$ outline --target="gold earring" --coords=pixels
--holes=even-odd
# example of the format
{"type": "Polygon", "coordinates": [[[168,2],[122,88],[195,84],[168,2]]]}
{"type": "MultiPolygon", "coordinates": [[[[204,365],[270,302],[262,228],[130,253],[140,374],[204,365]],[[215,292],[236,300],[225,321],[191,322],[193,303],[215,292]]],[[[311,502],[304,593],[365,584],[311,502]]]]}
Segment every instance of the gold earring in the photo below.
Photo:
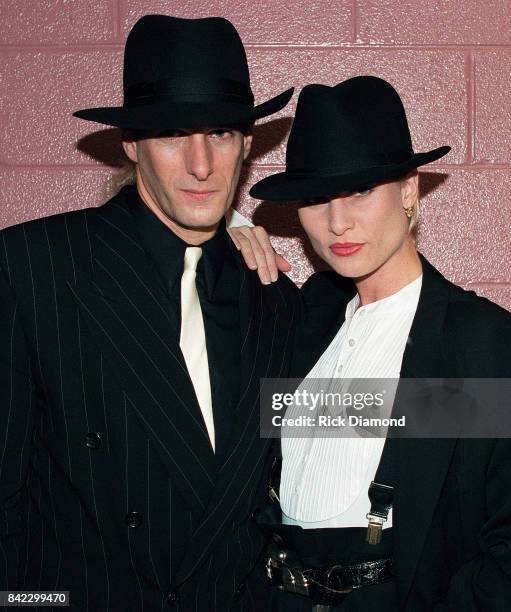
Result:
{"type": "Polygon", "coordinates": [[[413,205],[407,208],[404,208],[406,215],[409,219],[412,218],[414,207],[413,205]]]}

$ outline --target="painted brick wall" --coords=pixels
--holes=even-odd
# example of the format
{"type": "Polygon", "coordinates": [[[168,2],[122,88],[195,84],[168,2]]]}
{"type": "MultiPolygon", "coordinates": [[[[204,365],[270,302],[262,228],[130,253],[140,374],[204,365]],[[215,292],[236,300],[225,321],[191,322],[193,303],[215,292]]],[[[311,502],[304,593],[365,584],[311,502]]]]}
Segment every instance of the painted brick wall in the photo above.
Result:
{"type": "MultiPolygon", "coordinates": [[[[236,25],[247,47],[256,101],[261,101],[291,85],[299,88],[310,81],[331,84],[357,74],[375,74],[390,80],[400,92],[407,108],[416,151],[450,143],[453,152],[422,173],[423,198],[420,249],[453,281],[470,287],[511,309],[511,0],[307,0],[280,2],[269,0],[210,0],[206,3],[195,0],[0,0],[0,202],[0,227],[57,212],[101,204],[104,199],[104,187],[120,158],[116,132],[71,117],[77,108],[121,103],[122,46],[129,28],[143,13],[158,12],[185,17],[223,15],[236,25]]],[[[301,283],[312,270],[301,243],[297,218],[292,208],[261,205],[247,196],[247,186],[262,176],[281,169],[293,104],[256,128],[257,145],[240,189],[238,209],[271,228],[276,248],[288,255],[293,265],[292,277],[301,283]]]]}

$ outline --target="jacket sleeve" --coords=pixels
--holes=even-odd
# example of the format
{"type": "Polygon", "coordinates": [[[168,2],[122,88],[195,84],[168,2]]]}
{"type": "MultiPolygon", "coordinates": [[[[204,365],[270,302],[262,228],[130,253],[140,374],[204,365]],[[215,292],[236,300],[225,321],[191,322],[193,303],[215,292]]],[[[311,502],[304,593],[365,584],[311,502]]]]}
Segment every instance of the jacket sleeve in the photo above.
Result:
{"type": "Polygon", "coordinates": [[[17,565],[19,557],[19,541],[23,528],[24,518],[22,512],[24,487],[28,466],[33,427],[33,416],[35,401],[35,389],[31,374],[30,360],[26,341],[20,320],[19,307],[0,267],[0,550],[0,590],[8,590],[17,587],[17,565]]]}
{"type": "MultiPolygon", "coordinates": [[[[511,605],[511,439],[494,439],[486,470],[485,488],[480,495],[485,495],[486,509],[486,520],[478,533],[479,554],[461,566],[451,579],[446,600],[434,608],[436,612],[452,612],[460,610],[467,612],[485,611],[494,612],[510,609],[511,605]]],[[[511,315],[488,301],[479,299],[458,309],[450,327],[454,332],[449,340],[453,358],[458,361],[458,371],[466,377],[477,378],[511,378],[511,315]]]]}
{"type": "Polygon", "coordinates": [[[479,534],[479,545],[480,553],[468,562],[462,565],[452,577],[450,582],[446,600],[435,607],[435,612],[453,612],[461,610],[465,612],[498,612],[509,609],[511,602],[511,441],[506,438],[495,441],[487,472],[486,501],[487,519],[479,534]]]}

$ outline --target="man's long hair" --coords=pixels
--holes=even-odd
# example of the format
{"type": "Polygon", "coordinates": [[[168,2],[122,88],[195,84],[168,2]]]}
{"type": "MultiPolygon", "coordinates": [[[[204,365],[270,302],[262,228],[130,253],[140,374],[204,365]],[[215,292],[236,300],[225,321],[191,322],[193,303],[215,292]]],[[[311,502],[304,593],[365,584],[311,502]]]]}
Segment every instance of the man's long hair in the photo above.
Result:
{"type": "Polygon", "coordinates": [[[134,185],[136,182],[136,164],[130,160],[127,159],[119,169],[115,171],[115,173],[110,176],[105,187],[105,196],[109,199],[116,195],[125,185],[134,185]]]}

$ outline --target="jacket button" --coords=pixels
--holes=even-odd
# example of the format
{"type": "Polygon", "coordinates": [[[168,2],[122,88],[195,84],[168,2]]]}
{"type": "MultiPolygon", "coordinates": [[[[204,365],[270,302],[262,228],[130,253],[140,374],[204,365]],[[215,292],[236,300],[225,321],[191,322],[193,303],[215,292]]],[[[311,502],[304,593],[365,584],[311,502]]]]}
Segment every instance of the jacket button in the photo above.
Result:
{"type": "Polygon", "coordinates": [[[244,583],[241,583],[237,585],[234,593],[234,598],[237,600],[241,599],[245,590],[246,587],[244,583]]]}
{"type": "Polygon", "coordinates": [[[86,440],[86,446],[91,449],[96,449],[100,447],[101,443],[101,437],[99,433],[95,432],[88,432],[86,435],[85,442],[86,440]]]}
{"type": "Polygon", "coordinates": [[[177,605],[179,601],[179,595],[177,591],[174,591],[167,595],[166,600],[168,604],[172,607],[177,605]]]}
{"type": "Polygon", "coordinates": [[[141,514],[137,512],[131,512],[127,514],[125,518],[125,522],[128,526],[132,528],[136,528],[140,526],[142,524],[143,518],[142,514],[141,514]]]}

